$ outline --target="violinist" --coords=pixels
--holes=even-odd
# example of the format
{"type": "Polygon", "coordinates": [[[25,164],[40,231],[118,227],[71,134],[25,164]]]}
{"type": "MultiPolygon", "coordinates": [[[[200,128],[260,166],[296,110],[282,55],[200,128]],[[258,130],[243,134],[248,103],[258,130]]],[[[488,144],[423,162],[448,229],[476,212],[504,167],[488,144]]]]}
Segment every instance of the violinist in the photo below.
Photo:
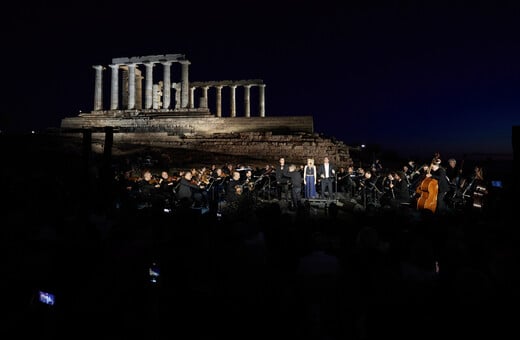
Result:
{"type": "Polygon", "coordinates": [[[143,171],[141,179],[137,183],[139,195],[138,193],[138,205],[145,207],[151,207],[153,202],[156,197],[155,195],[157,191],[156,184],[156,180],[154,179],[150,170],[147,169],[143,171]]]}
{"type": "Polygon", "coordinates": [[[203,202],[203,196],[201,192],[203,185],[197,184],[193,181],[193,173],[190,171],[186,171],[183,176],[180,180],[178,189],[177,194],[177,199],[183,204],[185,204],[185,207],[190,207],[194,205],[202,206],[203,202]]]}
{"type": "Polygon", "coordinates": [[[225,185],[227,180],[229,176],[227,176],[224,172],[222,168],[218,168],[216,167],[213,171],[211,175],[211,183],[208,192],[209,199],[213,202],[217,202],[220,200],[221,196],[225,194],[225,185]]]}
{"type": "Polygon", "coordinates": [[[392,178],[389,184],[390,189],[392,193],[392,197],[390,200],[390,206],[393,208],[397,208],[404,204],[410,204],[411,199],[405,172],[403,171],[395,171],[390,174],[391,178],[392,178]]]}
{"type": "Polygon", "coordinates": [[[269,176],[274,173],[275,168],[270,165],[270,164],[266,164],[264,168],[259,171],[260,176],[269,176]]]}
{"type": "Polygon", "coordinates": [[[212,179],[212,170],[205,167],[202,167],[198,173],[198,178],[199,184],[203,185],[206,189],[210,184],[212,179]]]}
{"type": "Polygon", "coordinates": [[[168,202],[173,202],[174,188],[177,183],[175,178],[169,175],[168,170],[162,170],[160,177],[155,186],[157,190],[157,194],[162,201],[168,200],[168,202]]]}

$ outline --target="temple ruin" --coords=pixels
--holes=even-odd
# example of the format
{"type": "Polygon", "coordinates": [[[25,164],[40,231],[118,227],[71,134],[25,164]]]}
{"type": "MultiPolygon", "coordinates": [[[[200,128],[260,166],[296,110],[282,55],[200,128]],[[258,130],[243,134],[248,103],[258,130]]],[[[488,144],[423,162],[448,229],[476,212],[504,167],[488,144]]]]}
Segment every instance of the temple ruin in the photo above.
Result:
{"type": "Polygon", "coordinates": [[[108,68],[102,65],[95,65],[93,111],[62,119],[61,130],[63,134],[72,135],[87,130],[92,134],[92,141],[102,144],[108,127],[113,135],[113,144],[126,143],[162,147],[195,149],[203,147],[207,151],[237,155],[250,154],[259,159],[275,159],[282,156],[302,160],[310,156],[319,159],[326,155],[338,165],[351,164],[348,146],[332,138],[326,138],[314,132],[313,116],[298,116],[270,117],[266,115],[265,95],[266,87],[262,79],[240,80],[190,81],[189,74],[190,62],[182,53],[146,56],[113,58],[110,66],[110,77],[104,77],[108,68]]]}

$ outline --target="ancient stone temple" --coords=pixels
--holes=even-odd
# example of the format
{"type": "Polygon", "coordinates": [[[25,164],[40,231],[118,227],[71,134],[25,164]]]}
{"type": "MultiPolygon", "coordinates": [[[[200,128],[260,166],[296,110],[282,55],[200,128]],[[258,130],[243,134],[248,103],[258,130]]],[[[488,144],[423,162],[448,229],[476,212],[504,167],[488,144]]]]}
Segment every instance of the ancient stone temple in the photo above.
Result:
{"type": "Polygon", "coordinates": [[[90,131],[93,143],[103,144],[107,127],[113,134],[114,147],[121,143],[171,148],[183,148],[239,156],[252,155],[259,160],[271,160],[283,157],[304,162],[307,157],[321,158],[326,156],[340,166],[351,164],[349,148],[341,142],[314,132],[313,116],[298,116],[270,117],[266,115],[265,98],[266,86],[261,79],[243,80],[191,81],[189,75],[190,61],[182,54],[168,54],[147,56],[113,58],[108,68],[102,65],[95,65],[93,110],[88,113],[81,113],[77,116],[64,118],[61,123],[61,133],[69,135],[79,134],[86,130],[90,131]],[[109,80],[104,74],[109,68],[110,72],[109,80]]]}

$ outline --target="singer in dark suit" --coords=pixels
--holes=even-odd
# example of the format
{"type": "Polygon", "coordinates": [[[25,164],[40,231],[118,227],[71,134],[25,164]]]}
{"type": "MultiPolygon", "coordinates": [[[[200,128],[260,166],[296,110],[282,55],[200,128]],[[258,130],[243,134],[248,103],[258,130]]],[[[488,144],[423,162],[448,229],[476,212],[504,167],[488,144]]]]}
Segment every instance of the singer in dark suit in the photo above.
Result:
{"type": "Polygon", "coordinates": [[[336,174],[336,171],[333,165],[329,163],[328,157],[324,157],[323,162],[318,169],[318,175],[320,179],[321,183],[321,197],[323,198],[334,199],[335,197],[333,187],[336,174]]]}

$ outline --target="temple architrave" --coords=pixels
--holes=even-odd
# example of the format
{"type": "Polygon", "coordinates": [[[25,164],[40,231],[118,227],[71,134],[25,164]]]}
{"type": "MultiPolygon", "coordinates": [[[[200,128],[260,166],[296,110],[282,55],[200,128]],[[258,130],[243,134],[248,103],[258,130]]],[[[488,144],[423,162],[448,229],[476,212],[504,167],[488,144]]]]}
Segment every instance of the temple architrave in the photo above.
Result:
{"type": "Polygon", "coordinates": [[[319,160],[326,156],[340,167],[352,164],[348,147],[341,142],[314,132],[313,116],[266,117],[265,93],[266,87],[262,79],[242,80],[199,81],[191,82],[189,78],[190,61],[182,54],[167,54],[146,56],[113,58],[109,68],[102,65],[94,65],[94,95],[93,110],[88,113],[81,113],[77,116],[64,118],[61,123],[61,133],[65,135],[79,135],[88,130],[93,142],[103,145],[108,129],[112,134],[113,144],[116,148],[118,143],[199,150],[239,156],[252,155],[254,159],[276,160],[281,157],[305,163],[307,156],[319,160]],[[109,78],[105,73],[110,70],[109,78]]]}

